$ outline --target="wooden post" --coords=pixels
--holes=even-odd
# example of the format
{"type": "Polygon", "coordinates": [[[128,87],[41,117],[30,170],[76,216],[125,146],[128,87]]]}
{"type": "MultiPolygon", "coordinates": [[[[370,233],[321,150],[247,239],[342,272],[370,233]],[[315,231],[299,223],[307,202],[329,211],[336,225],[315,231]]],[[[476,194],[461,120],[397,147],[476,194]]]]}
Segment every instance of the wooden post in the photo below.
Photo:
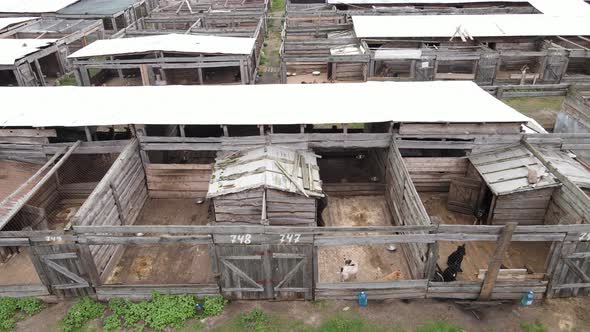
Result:
{"type": "Polygon", "coordinates": [[[503,229],[496,246],[493,256],[488,265],[488,267],[479,297],[479,300],[483,301],[490,300],[502,262],[510,245],[513,233],[518,223],[511,222],[513,223],[507,223],[503,229]]]}
{"type": "Polygon", "coordinates": [[[265,294],[267,299],[274,299],[274,287],[272,281],[272,253],[270,244],[264,244],[263,246],[264,250],[264,254],[262,258],[263,260],[262,265],[265,278],[263,288],[264,286],[265,294]]]}
{"type": "Polygon", "coordinates": [[[35,59],[34,61],[35,67],[39,77],[39,79],[41,86],[46,86],[46,82],[40,65],[38,59],[35,59]]]}
{"type": "Polygon", "coordinates": [[[150,70],[146,64],[140,64],[140,68],[139,66],[142,83],[143,86],[147,86],[151,85],[150,79],[148,71],[150,70]]]}
{"type": "Polygon", "coordinates": [[[92,140],[92,134],[90,128],[87,126],[84,127],[84,128],[87,142],[91,142],[92,140]]]}
{"type": "Polygon", "coordinates": [[[246,69],[244,60],[240,60],[240,69],[241,83],[244,84],[248,84],[247,70],[246,69]]]}
{"type": "Polygon", "coordinates": [[[91,83],[89,74],[86,67],[81,66],[78,70],[79,72],[82,83],[81,85],[84,86],[91,86],[91,83]]]}
{"type": "Polygon", "coordinates": [[[181,138],[182,137],[186,137],[185,129],[185,125],[179,125],[179,130],[181,138]]]}

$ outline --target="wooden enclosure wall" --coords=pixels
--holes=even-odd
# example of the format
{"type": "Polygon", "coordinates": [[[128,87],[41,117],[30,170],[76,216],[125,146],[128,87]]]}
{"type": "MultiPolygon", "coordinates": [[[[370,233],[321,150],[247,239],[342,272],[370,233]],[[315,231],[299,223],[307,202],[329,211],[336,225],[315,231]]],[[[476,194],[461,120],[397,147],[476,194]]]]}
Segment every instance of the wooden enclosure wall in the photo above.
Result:
{"type": "Polygon", "coordinates": [[[147,185],[150,198],[205,198],[208,190],[209,183],[212,173],[212,164],[146,164],[147,185]]]}
{"type": "Polygon", "coordinates": [[[544,224],[545,220],[545,216],[554,188],[545,188],[545,189],[526,191],[528,192],[515,193],[507,195],[497,196],[494,203],[491,224],[501,225],[510,222],[516,222],[522,225],[535,225],[544,224]]]}
{"type": "Polygon", "coordinates": [[[294,194],[275,190],[267,189],[266,194],[266,215],[270,225],[284,225],[307,226],[316,226],[316,199],[312,197],[306,197],[298,194],[294,194]]]}
{"type": "Polygon", "coordinates": [[[472,124],[468,123],[464,124],[427,124],[401,123],[400,125],[399,132],[400,135],[430,135],[434,134],[449,135],[483,134],[519,134],[521,130],[520,123],[487,123],[484,125],[476,123],[472,124]]]}
{"type": "MultiPolygon", "coordinates": [[[[402,157],[395,143],[394,141],[387,152],[382,154],[380,163],[385,170],[386,174],[386,190],[385,194],[387,205],[396,225],[412,225],[417,226],[430,225],[431,221],[413,184],[409,173],[405,165],[402,157]]],[[[428,257],[428,245],[415,243],[405,243],[400,245],[406,258],[412,279],[420,279],[424,278],[425,268],[428,257]]]]}
{"type": "MultiPolygon", "coordinates": [[[[107,173],[75,216],[75,225],[92,225],[96,226],[121,225],[132,225],[137,218],[148,196],[146,184],[146,177],[140,157],[137,140],[133,140],[129,145],[119,156],[107,173]]],[[[115,266],[123,253],[125,247],[121,245],[91,245],[90,250],[98,272],[101,278],[106,278],[115,266]]]]}
{"type": "Polygon", "coordinates": [[[263,192],[263,188],[259,188],[237,193],[225,195],[213,198],[213,202],[215,211],[215,223],[227,223],[236,222],[254,224],[262,224],[262,212],[263,192]]]}
{"type": "Polygon", "coordinates": [[[444,157],[437,157],[433,158],[425,157],[405,157],[403,160],[417,191],[426,192],[448,192],[451,180],[456,177],[464,177],[467,172],[468,159],[464,158],[444,157]]]}

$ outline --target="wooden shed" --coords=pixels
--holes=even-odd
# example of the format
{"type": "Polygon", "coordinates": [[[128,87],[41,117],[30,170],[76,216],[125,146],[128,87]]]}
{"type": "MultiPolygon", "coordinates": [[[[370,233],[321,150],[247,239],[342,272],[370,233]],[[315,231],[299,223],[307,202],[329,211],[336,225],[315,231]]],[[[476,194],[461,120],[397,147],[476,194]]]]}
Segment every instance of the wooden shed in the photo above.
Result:
{"type": "Polygon", "coordinates": [[[450,209],[458,210],[462,209],[466,212],[477,212],[481,215],[487,214],[487,224],[504,224],[510,222],[516,222],[520,224],[543,224],[546,211],[554,189],[561,184],[536,156],[523,145],[512,145],[507,147],[473,155],[469,157],[471,164],[467,172],[467,177],[455,179],[451,182],[448,205],[450,209]],[[529,177],[529,173],[536,174],[529,177]]]}
{"type": "Polygon", "coordinates": [[[315,226],[317,214],[316,200],[323,197],[322,187],[316,155],[307,151],[299,151],[283,148],[269,146],[251,150],[237,152],[216,160],[207,196],[212,199],[215,212],[215,222],[220,223],[226,222],[255,224],[315,226]]]}

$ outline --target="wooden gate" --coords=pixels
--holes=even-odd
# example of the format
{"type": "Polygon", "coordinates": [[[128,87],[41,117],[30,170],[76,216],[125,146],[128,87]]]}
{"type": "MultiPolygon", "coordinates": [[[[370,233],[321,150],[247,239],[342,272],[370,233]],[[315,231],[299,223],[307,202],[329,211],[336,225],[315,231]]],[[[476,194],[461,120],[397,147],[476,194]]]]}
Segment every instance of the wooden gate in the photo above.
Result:
{"type": "Polygon", "coordinates": [[[578,233],[574,234],[569,234],[561,248],[557,263],[551,274],[551,284],[549,292],[549,296],[556,297],[566,297],[584,295],[590,295],[590,241],[590,233],[578,233]],[[578,240],[570,242],[566,240],[578,240]]]}
{"type": "Polygon", "coordinates": [[[216,251],[220,276],[220,287],[224,296],[236,299],[287,299],[300,298],[311,299],[313,274],[312,263],[312,245],[277,245],[263,244],[261,245],[216,245],[216,251]]]}
{"type": "Polygon", "coordinates": [[[42,283],[47,286],[51,294],[61,297],[68,297],[89,295],[94,293],[89,281],[90,279],[83,264],[77,245],[64,243],[54,244],[41,243],[31,246],[31,259],[36,268],[42,283]]]}
{"type": "Polygon", "coordinates": [[[451,181],[448,199],[448,210],[466,214],[472,214],[476,211],[481,184],[479,181],[465,178],[456,178],[451,181]]]}

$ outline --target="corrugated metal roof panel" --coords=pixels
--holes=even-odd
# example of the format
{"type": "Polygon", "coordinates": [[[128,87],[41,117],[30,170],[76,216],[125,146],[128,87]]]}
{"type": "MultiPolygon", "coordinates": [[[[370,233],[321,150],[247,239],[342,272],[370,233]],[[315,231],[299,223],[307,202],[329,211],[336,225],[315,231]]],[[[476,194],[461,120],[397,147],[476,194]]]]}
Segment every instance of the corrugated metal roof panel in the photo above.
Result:
{"type": "Polygon", "coordinates": [[[491,191],[496,195],[505,195],[513,193],[557,186],[561,185],[544,165],[532,153],[522,146],[512,146],[479,154],[469,157],[470,161],[480,174],[491,191]],[[529,169],[535,170],[539,176],[538,181],[532,185],[528,180],[529,169]]]}
{"type": "Polygon", "coordinates": [[[319,197],[323,196],[317,157],[311,152],[294,150],[272,146],[245,151],[237,152],[216,160],[208,192],[207,197],[216,197],[262,187],[303,195],[302,188],[308,196],[319,197]],[[304,188],[303,176],[310,176],[310,188],[304,188]],[[301,164],[305,165],[306,170],[302,169],[301,164]],[[304,162],[298,162],[300,157],[304,162]]]}

